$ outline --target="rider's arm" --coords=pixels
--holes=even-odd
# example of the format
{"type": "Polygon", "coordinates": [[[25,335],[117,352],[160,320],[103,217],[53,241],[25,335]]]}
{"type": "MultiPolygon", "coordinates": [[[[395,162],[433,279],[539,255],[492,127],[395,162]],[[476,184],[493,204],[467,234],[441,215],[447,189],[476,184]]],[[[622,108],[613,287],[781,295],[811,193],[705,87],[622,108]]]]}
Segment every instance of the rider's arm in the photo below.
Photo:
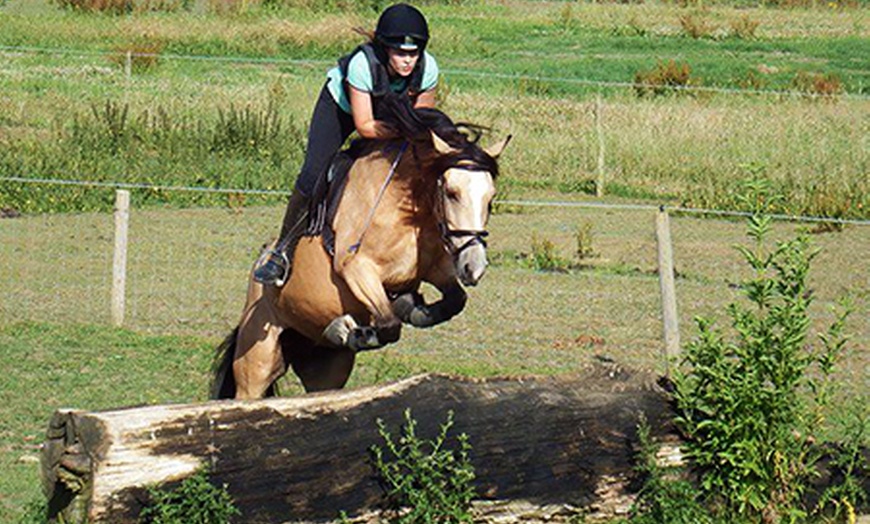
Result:
{"type": "Polygon", "coordinates": [[[395,137],[396,135],[389,125],[374,118],[371,95],[367,92],[360,90],[352,86],[349,86],[351,111],[355,127],[360,136],[370,139],[386,139],[395,137]]]}

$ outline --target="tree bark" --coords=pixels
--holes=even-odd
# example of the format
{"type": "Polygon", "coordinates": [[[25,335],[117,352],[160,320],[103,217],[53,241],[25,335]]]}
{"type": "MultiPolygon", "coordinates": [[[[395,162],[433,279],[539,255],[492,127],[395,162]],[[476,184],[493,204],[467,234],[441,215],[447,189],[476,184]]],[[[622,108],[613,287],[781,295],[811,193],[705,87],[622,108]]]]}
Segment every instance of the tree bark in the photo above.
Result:
{"type": "Polygon", "coordinates": [[[215,484],[225,484],[243,516],[240,523],[334,520],[344,511],[351,516],[373,515],[384,498],[370,460],[370,447],[384,446],[375,421],[380,418],[393,435],[400,434],[405,409],[410,409],[420,438],[433,439],[452,409],[455,423],[449,435],[468,434],[471,446],[479,513],[492,521],[524,516],[530,520],[551,520],[579,512],[606,517],[625,512],[631,502],[633,457],[636,451],[636,427],[642,415],[648,420],[655,438],[677,444],[668,397],[652,374],[631,372],[614,365],[598,365],[571,377],[490,379],[480,380],[433,375],[417,376],[388,385],[290,398],[142,407],[102,412],[58,410],[51,421],[42,460],[44,490],[50,502],[50,512],[74,523],[136,523],[149,485],[177,482],[206,465],[215,484]]]}

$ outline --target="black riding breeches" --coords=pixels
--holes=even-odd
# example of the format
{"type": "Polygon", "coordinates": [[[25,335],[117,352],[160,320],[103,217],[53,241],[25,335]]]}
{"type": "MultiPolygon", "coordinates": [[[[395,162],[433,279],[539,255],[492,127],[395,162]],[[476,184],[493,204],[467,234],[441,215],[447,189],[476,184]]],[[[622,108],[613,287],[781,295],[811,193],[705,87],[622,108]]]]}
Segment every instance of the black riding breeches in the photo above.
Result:
{"type": "Polygon", "coordinates": [[[326,86],[324,85],[314,109],[308,132],[308,140],[304,163],[295,185],[296,189],[307,197],[311,197],[320,177],[324,176],[334,155],[338,152],[346,140],[355,129],[352,116],[342,110],[333,98],[326,86]]]}

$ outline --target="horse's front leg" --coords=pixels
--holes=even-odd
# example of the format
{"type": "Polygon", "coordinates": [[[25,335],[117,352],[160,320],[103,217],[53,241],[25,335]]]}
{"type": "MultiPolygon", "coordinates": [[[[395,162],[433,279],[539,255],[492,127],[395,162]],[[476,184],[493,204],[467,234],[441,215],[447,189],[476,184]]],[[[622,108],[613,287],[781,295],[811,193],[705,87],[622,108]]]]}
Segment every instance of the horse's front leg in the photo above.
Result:
{"type": "Polygon", "coordinates": [[[449,320],[463,310],[467,301],[467,294],[458,282],[454,281],[442,289],[442,299],[427,305],[422,296],[416,291],[408,292],[398,296],[392,303],[393,312],[404,322],[413,326],[422,328],[430,327],[449,320]]]}
{"type": "Polygon", "coordinates": [[[367,309],[374,319],[373,326],[377,344],[370,337],[370,332],[366,331],[367,327],[356,326],[352,327],[353,335],[359,344],[361,340],[366,349],[373,349],[399,340],[402,322],[394,313],[389,299],[381,281],[376,267],[371,262],[359,257],[342,267],[339,273],[352,293],[367,309]]]}

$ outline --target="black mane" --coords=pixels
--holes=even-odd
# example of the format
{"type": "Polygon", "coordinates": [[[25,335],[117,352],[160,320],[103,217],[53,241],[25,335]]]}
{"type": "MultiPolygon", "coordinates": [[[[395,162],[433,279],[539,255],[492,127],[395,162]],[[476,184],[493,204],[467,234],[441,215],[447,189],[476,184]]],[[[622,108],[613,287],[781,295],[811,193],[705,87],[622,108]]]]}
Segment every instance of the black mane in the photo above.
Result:
{"type": "Polygon", "coordinates": [[[420,142],[431,143],[431,131],[459,151],[438,160],[439,170],[443,171],[460,163],[471,164],[490,173],[495,178],[498,174],[497,161],[483,150],[477,142],[489,129],[478,125],[467,123],[455,123],[442,111],[432,108],[413,108],[408,97],[387,95],[380,104],[383,111],[382,119],[393,126],[399,133],[401,137],[411,142],[420,142]]]}

